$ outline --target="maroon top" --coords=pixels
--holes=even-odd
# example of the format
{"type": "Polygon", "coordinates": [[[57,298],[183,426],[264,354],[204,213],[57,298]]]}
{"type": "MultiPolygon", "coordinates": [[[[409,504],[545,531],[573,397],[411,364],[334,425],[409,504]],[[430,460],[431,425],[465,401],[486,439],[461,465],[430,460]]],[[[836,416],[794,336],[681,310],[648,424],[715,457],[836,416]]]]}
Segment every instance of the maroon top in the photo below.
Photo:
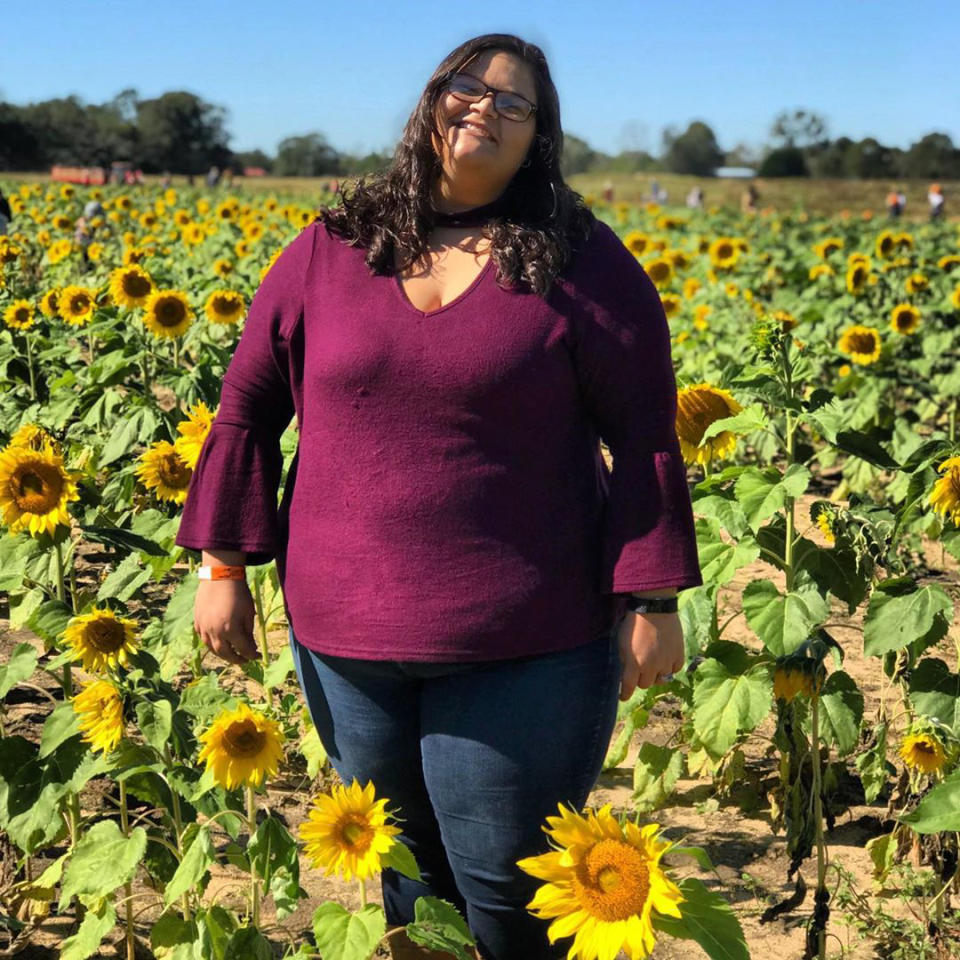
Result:
{"type": "Polygon", "coordinates": [[[371,276],[359,246],[350,246],[316,221],[289,244],[259,287],[223,383],[220,406],[191,481],[176,542],[185,548],[242,550],[253,565],[276,558],[289,621],[298,640],[315,651],[362,659],[462,661],[508,658],[570,648],[590,641],[609,628],[623,601],[608,594],[702,584],[686,472],[675,431],[676,394],[668,327],[657,291],[645,272],[610,227],[598,220],[589,240],[546,298],[498,286],[492,257],[466,291],[439,310],[424,312],[412,306],[396,276],[371,276]],[[279,439],[295,412],[301,433],[278,510],[277,499],[282,463],[279,439]],[[603,462],[598,437],[607,442],[614,460],[612,474],[603,462]]]}

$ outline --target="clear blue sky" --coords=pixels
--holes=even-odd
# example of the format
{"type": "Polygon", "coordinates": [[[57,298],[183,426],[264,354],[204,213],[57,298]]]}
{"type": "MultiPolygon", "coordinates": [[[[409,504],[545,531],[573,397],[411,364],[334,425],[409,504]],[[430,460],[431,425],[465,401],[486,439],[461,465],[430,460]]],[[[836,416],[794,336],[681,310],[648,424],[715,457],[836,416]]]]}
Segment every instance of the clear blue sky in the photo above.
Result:
{"type": "Polygon", "coordinates": [[[830,136],[870,137],[903,148],[929,131],[944,131],[960,144],[960,75],[954,51],[960,10],[955,0],[806,0],[802,3],[672,0],[594,0],[588,3],[535,0],[348,0],[335,4],[303,0],[157,0],[27,0],[5,4],[0,62],[0,99],[19,104],[72,94],[96,104],[131,86],[145,99],[173,89],[186,89],[227,108],[232,149],[274,149],[283,136],[319,131],[339,150],[356,152],[393,146],[432,69],[457,43],[483,32],[512,32],[543,47],[559,92],[564,130],[609,153],[632,147],[659,151],[662,127],[702,120],[711,125],[725,150],[742,141],[755,146],[765,141],[772,119],[783,108],[805,107],[826,116],[830,136]]]}

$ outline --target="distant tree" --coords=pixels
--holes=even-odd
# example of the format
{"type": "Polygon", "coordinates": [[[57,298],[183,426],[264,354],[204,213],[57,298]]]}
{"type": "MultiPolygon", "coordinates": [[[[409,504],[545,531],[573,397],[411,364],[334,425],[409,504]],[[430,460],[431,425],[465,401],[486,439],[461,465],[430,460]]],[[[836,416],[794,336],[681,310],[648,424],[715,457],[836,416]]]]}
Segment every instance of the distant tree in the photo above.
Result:
{"type": "Polygon", "coordinates": [[[803,151],[796,147],[782,147],[770,151],[764,158],[757,172],[758,176],[770,178],[777,177],[803,177],[809,175],[803,151]]]}
{"type": "Polygon", "coordinates": [[[22,108],[0,101],[0,169],[22,171],[35,170],[41,167],[41,149],[34,129],[25,117],[22,108]]]}
{"type": "Polygon", "coordinates": [[[274,165],[274,171],[277,175],[305,177],[343,173],[340,155],[327,141],[323,134],[316,132],[305,135],[286,138],[278,146],[277,155],[274,165]]]}
{"type": "Polygon", "coordinates": [[[707,124],[701,121],[691,122],[685,132],[675,136],[672,131],[665,132],[665,142],[666,150],[664,162],[667,169],[676,173],[704,176],[712,176],[717,168],[724,164],[724,153],[717,143],[714,132],[707,124]]]}
{"type": "Polygon", "coordinates": [[[951,138],[947,134],[935,132],[926,135],[908,149],[901,159],[901,175],[906,177],[932,179],[960,179],[960,150],[955,147],[951,138]]]}
{"type": "Polygon", "coordinates": [[[741,167],[755,167],[759,164],[761,157],[760,152],[754,147],[744,142],[740,142],[733,149],[726,152],[724,159],[724,166],[741,167]]]}
{"type": "Polygon", "coordinates": [[[388,151],[381,152],[371,152],[362,156],[347,154],[341,155],[341,166],[344,173],[362,175],[382,170],[388,166],[392,158],[392,153],[388,151]]]}
{"type": "Polygon", "coordinates": [[[139,159],[144,171],[165,171],[200,174],[214,164],[221,167],[228,165],[231,157],[225,125],[225,109],[209,103],[187,91],[172,91],[150,100],[137,101],[136,110],[140,140],[139,159]]]}
{"type": "Polygon", "coordinates": [[[251,151],[243,151],[233,154],[232,160],[232,164],[241,170],[246,167],[259,167],[268,172],[272,172],[274,161],[270,156],[260,149],[255,149],[251,151]]]}
{"type": "Polygon", "coordinates": [[[785,147],[797,147],[803,149],[825,140],[827,136],[827,124],[825,119],[817,114],[801,108],[791,111],[782,111],[775,119],[771,128],[771,136],[776,144],[785,147]]]}
{"type": "Polygon", "coordinates": [[[589,171],[596,160],[597,154],[584,139],[571,134],[564,133],[563,148],[560,165],[562,174],[566,177],[589,171]]]}

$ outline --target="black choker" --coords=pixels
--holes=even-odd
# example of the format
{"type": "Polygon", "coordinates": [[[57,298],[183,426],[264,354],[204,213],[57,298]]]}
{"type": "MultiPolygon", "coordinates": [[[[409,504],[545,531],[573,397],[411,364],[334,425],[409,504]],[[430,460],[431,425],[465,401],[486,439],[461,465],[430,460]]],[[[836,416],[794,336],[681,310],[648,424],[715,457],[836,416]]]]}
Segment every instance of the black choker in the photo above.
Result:
{"type": "Polygon", "coordinates": [[[502,196],[487,204],[455,213],[445,213],[432,209],[432,218],[435,226],[444,227],[472,227],[485,225],[492,217],[502,216],[506,215],[506,206],[502,196]]]}

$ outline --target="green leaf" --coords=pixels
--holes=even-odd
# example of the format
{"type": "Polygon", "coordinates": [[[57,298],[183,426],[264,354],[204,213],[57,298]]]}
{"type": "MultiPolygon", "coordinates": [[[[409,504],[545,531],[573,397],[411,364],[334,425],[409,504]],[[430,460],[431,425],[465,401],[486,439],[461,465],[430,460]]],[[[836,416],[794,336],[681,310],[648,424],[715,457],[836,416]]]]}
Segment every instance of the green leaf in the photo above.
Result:
{"type": "Polygon", "coordinates": [[[131,553],[120,562],[117,566],[104,580],[100,586],[97,596],[97,601],[103,601],[109,598],[115,598],[125,602],[134,596],[151,578],[151,570],[144,567],[138,555],[131,553]]]}
{"type": "Polygon", "coordinates": [[[821,692],[819,704],[820,711],[819,720],[820,732],[825,742],[836,745],[839,757],[847,756],[856,748],[859,738],[859,729],[863,714],[864,697],[854,681],[845,671],[835,671],[829,675],[821,692]]]}
{"type": "Polygon", "coordinates": [[[744,588],[742,596],[743,609],[749,624],[768,650],[775,656],[780,657],[794,652],[829,615],[829,603],[811,582],[795,585],[795,589],[784,596],[770,580],[754,580],[744,588]]]}
{"type": "Polygon", "coordinates": [[[918,713],[937,720],[953,730],[954,735],[960,738],[960,675],[951,672],[946,663],[938,658],[926,658],[919,662],[912,672],[909,688],[909,700],[918,713]]]}
{"type": "Polygon", "coordinates": [[[64,875],[61,894],[61,909],[65,908],[73,896],[93,898],[104,897],[132,879],[146,848],[147,834],[143,828],[135,827],[129,837],[124,837],[116,823],[111,820],[101,820],[90,827],[77,843],[64,875]]]}
{"type": "Polygon", "coordinates": [[[197,923],[190,921],[186,921],[176,912],[162,914],[150,927],[150,945],[158,960],[203,960],[198,939],[197,923]]]}
{"type": "Polygon", "coordinates": [[[810,480],[810,471],[802,465],[794,463],[789,466],[783,475],[775,466],[764,470],[752,467],[744,471],[736,482],[734,489],[750,526],[755,534],[764,521],[785,506],[788,497],[797,498],[805,492],[810,480]]]}
{"type": "Polygon", "coordinates": [[[918,833],[929,834],[951,831],[960,831],[960,769],[957,769],[925,795],[914,811],[898,818],[901,822],[908,824],[918,833]]]}
{"type": "Polygon", "coordinates": [[[293,879],[299,879],[299,869],[298,850],[296,842],[284,825],[275,817],[270,815],[260,823],[247,845],[247,854],[266,890],[271,882],[274,872],[279,869],[285,869],[293,879]]]}
{"type": "Polygon", "coordinates": [[[14,647],[6,663],[0,665],[0,699],[6,696],[8,692],[20,682],[30,677],[36,668],[37,658],[37,652],[31,643],[21,642],[14,647]]]}
{"type": "Polygon", "coordinates": [[[726,543],[721,537],[720,526],[716,521],[697,517],[695,522],[697,537],[699,563],[704,581],[719,587],[731,580],[739,570],[756,560],[760,555],[760,545],[751,537],[745,537],[733,544],[726,543]]]}
{"type": "Polygon", "coordinates": [[[266,688],[273,689],[281,685],[294,669],[293,654],[289,644],[285,644],[276,657],[272,659],[264,672],[263,684],[266,688]]]}
{"type": "Polygon", "coordinates": [[[688,856],[692,857],[703,871],[708,872],[712,872],[714,867],[706,851],[701,847],[689,845],[678,845],[673,847],[665,853],[665,856],[688,856]]]}
{"type": "Polygon", "coordinates": [[[386,921],[382,906],[369,904],[352,914],[339,904],[329,900],[319,906],[313,916],[313,928],[318,950],[324,960],[369,960],[386,930],[386,921]]]}
{"type": "Polygon", "coordinates": [[[624,720],[624,725],[615,740],[611,745],[604,760],[603,769],[610,770],[620,765],[626,759],[634,734],[637,729],[646,725],[650,712],[644,707],[638,705],[629,711],[624,720]]]}
{"type": "Polygon", "coordinates": [[[873,878],[883,884],[896,860],[897,842],[893,833],[876,836],[868,840],[865,846],[873,864],[873,878]]]}
{"type": "Polygon", "coordinates": [[[634,770],[633,787],[633,800],[635,808],[638,812],[649,812],[663,805],[672,792],[683,770],[684,760],[683,753],[676,749],[646,742],[641,745],[634,770]]]}
{"type": "Polygon", "coordinates": [[[708,890],[703,883],[695,878],[687,877],[677,884],[685,899],[679,905],[682,919],[653,912],[651,916],[654,930],[677,938],[694,940],[712,960],[750,960],[750,955],[740,923],[729,904],[720,896],[708,890]]]}
{"type": "Polygon", "coordinates": [[[414,922],[407,925],[406,930],[409,939],[415,943],[433,949],[451,953],[460,960],[473,960],[472,954],[468,953],[465,948],[476,944],[464,920],[453,905],[446,901],[435,897],[419,897],[415,903],[415,915],[414,922]]]}
{"type": "Polygon", "coordinates": [[[204,875],[215,861],[216,852],[210,837],[209,827],[205,824],[198,828],[191,843],[177,869],[164,891],[164,902],[168,906],[203,880],[204,875]]]}
{"type": "Polygon", "coordinates": [[[953,617],[953,605],[949,597],[940,587],[928,585],[903,595],[893,595],[877,588],[870,600],[864,623],[864,654],[872,656],[880,656],[891,651],[899,650],[921,639],[927,647],[945,636],[953,617]]]}
{"type": "Polygon", "coordinates": [[[28,591],[16,593],[11,592],[8,597],[9,611],[9,624],[12,629],[19,629],[27,627],[30,617],[37,611],[44,601],[45,593],[42,588],[37,587],[28,591]]]}
{"type": "Polygon", "coordinates": [[[219,687],[217,675],[213,672],[204,674],[199,680],[188,685],[182,692],[179,708],[192,716],[201,724],[205,724],[232,700],[231,695],[219,687]]]}
{"type": "Polygon", "coordinates": [[[890,775],[896,773],[896,769],[886,758],[887,732],[887,723],[883,722],[875,728],[875,741],[868,749],[857,755],[855,763],[864,787],[865,799],[868,804],[872,804],[880,794],[890,775]]]}
{"type": "Polygon", "coordinates": [[[384,867],[390,868],[413,880],[420,881],[421,875],[419,867],[413,854],[403,842],[395,839],[387,853],[381,856],[381,862],[384,867]]]}
{"type": "Polygon", "coordinates": [[[711,423],[704,432],[700,442],[711,438],[724,431],[728,431],[740,434],[746,434],[766,429],[770,423],[762,405],[758,403],[754,403],[747,406],[735,415],[711,423]]]}
{"type": "Polygon", "coordinates": [[[162,753],[170,738],[172,726],[172,704],[167,700],[161,700],[153,701],[144,699],[136,705],[136,713],[139,727],[147,743],[158,751],[162,753]]]}
{"type": "Polygon", "coordinates": [[[274,960],[274,955],[270,944],[255,927],[241,927],[233,933],[224,950],[223,956],[224,960],[274,960]]]}
{"type": "Polygon", "coordinates": [[[42,758],[47,756],[68,739],[80,733],[79,718],[73,709],[72,702],[68,700],[57,704],[47,717],[42,730],[39,756],[42,758]]]}
{"type": "Polygon", "coordinates": [[[63,635],[72,616],[72,609],[59,600],[52,600],[44,603],[34,611],[29,620],[27,627],[43,639],[47,647],[55,645],[63,635]]]}
{"type": "Polygon", "coordinates": [[[305,732],[299,742],[299,750],[306,759],[308,776],[312,779],[316,778],[321,769],[327,761],[327,753],[314,726],[309,719],[309,715],[305,715],[305,732]]]}
{"type": "Polygon", "coordinates": [[[694,678],[694,729],[700,741],[714,757],[722,756],[736,741],[740,733],[752,731],[771,710],[772,700],[772,682],[767,669],[755,669],[740,675],[732,675],[722,663],[714,659],[706,659],[698,666],[694,678]]]}
{"type": "Polygon", "coordinates": [[[96,908],[87,910],[76,934],[64,940],[60,952],[60,960],[84,960],[98,952],[103,939],[116,925],[116,913],[113,904],[107,900],[103,900],[96,908]]]}
{"type": "Polygon", "coordinates": [[[178,673],[185,660],[192,656],[195,646],[193,624],[194,612],[194,603],[199,581],[196,576],[183,578],[171,596],[163,617],[161,646],[156,656],[160,663],[162,679],[169,681],[178,673]]]}

